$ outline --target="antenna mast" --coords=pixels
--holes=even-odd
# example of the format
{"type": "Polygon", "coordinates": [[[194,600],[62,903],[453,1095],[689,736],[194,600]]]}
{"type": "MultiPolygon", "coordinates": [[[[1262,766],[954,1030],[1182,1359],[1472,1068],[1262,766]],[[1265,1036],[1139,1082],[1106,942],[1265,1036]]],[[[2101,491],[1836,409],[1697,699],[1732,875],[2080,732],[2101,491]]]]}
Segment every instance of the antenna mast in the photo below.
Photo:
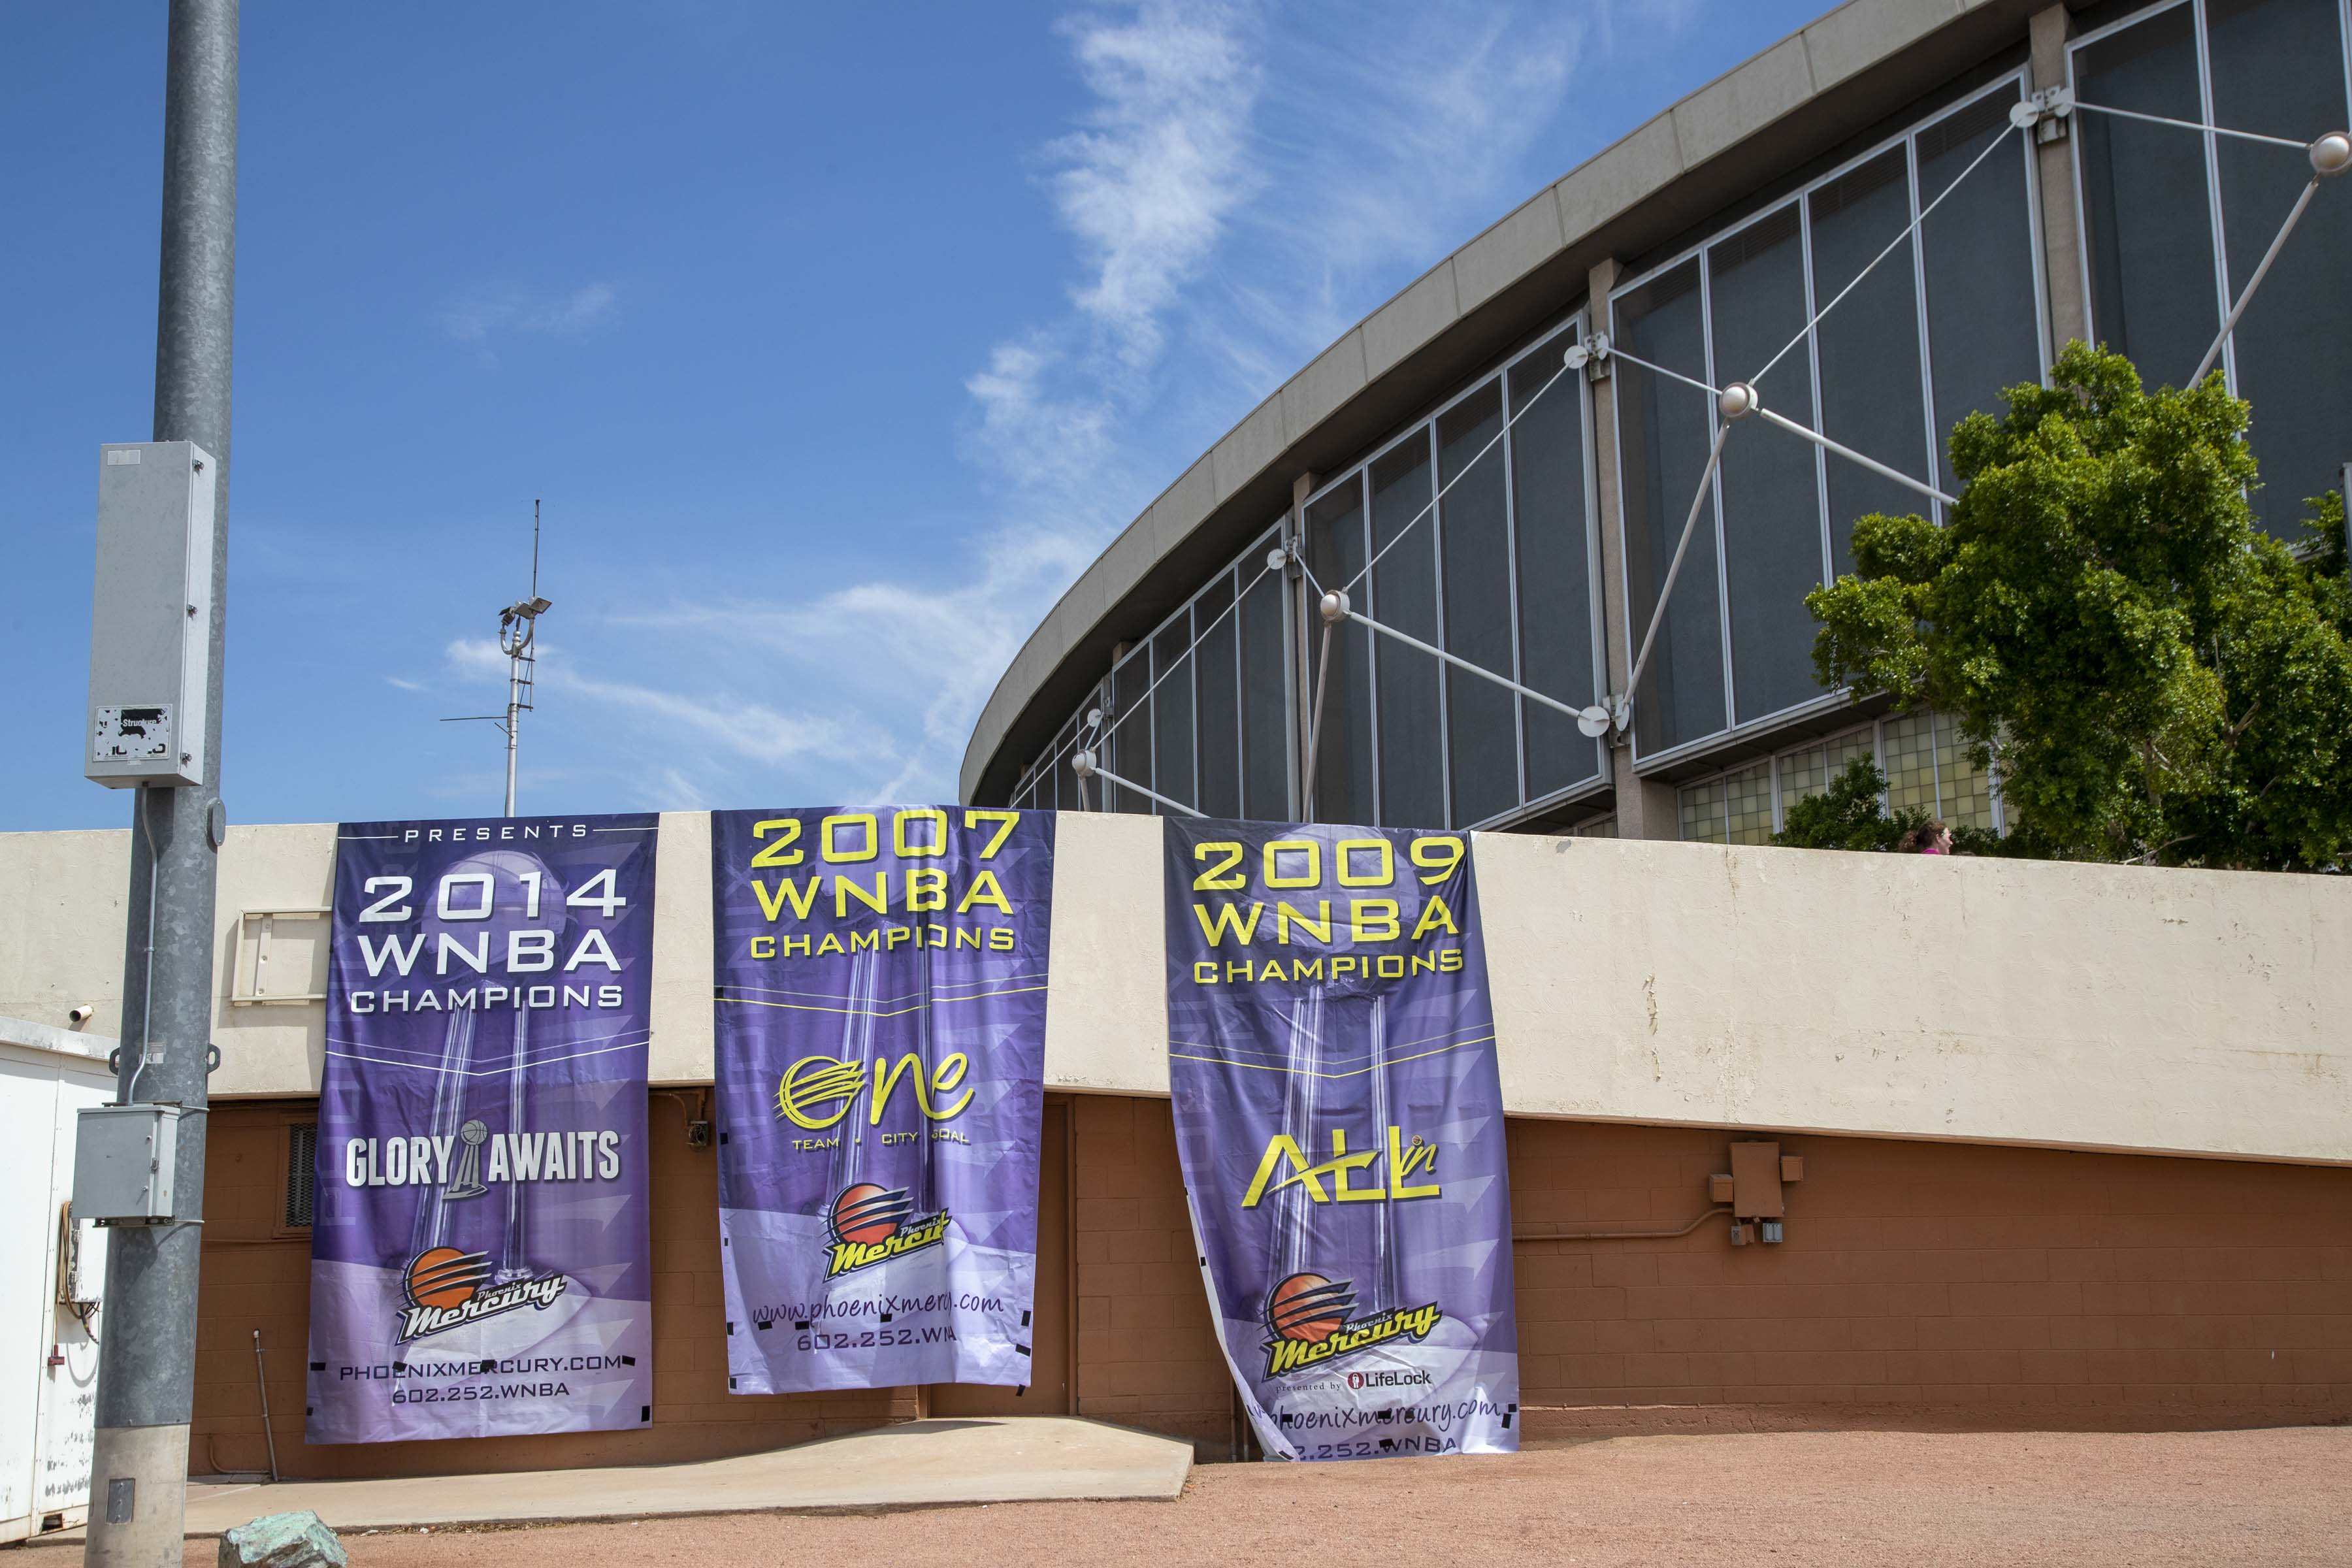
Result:
{"type": "Polygon", "coordinates": [[[519,715],[533,709],[536,619],[551,606],[551,602],[538,594],[538,579],[541,533],[540,499],[533,499],[533,543],[530,595],[500,611],[499,645],[509,662],[509,698],[503,716],[468,716],[441,721],[446,722],[487,721],[499,725],[507,742],[503,815],[515,816],[518,764],[519,715]]]}

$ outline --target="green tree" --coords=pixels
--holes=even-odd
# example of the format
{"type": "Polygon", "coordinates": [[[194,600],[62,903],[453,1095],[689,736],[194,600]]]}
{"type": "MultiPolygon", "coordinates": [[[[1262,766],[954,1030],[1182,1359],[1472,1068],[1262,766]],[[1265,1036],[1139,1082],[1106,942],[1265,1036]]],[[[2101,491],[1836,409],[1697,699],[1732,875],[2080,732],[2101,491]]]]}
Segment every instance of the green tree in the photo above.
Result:
{"type": "Polygon", "coordinates": [[[2006,416],[1972,415],[1955,429],[1950,450],[1962,488],[1948,525],[1874,513],[1854,523],[1855,572],[1807,598],[1819,623],[1815,664],[1824,681],[1953,713],[1979,764],[1998,766],[2013,854],[2271,869],[2334,867],[2352,847],[2352,614],[2344,580],[2342,512],[2315,500],[2315,540],[2302,557],[2255,528],[2247,498],[2258,477],[2243,438],[2251,411],[2213,375],[2196,387],[2146,392],[2127,359],[2075,343],[2058,361],[2051,385],[2011,388],[2006,416]]]}
{"type": "Polygon", "coordinates": [[[1927,822],[1927,814],[1916,812],[1889,813],[1885,806],[1885,776],[1868,756],[1857,756],[1840,774],[1830,780],[1825,790],[1786,807],[1784,829],[1772,836],[1772,843],[1783,847],[1866,851],[1893,851],[1906,832],[1927,822]]]}

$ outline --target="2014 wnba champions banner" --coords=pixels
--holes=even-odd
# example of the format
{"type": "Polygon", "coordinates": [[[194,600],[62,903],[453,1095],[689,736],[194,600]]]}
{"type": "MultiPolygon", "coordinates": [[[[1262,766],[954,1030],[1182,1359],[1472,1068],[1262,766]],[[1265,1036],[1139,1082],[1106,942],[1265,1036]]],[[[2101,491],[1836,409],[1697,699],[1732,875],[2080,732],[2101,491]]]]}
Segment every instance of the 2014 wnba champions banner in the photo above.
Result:
{"type": "Polygon", "coordinates": [[[1055,821],[1051,813],[914,806],[712,814],[720,1214],[731,1388],[743,1393],[874,1387],[939,1382],[1025,1386],[1030,1381],[1043,1059],[1055,821]]]}
{"type": "Polygon", "coordinates": [[[323,1444],[638,1427],[652,1419],[651,1292],[646,1159],[648,1004],[657,818],[633,816],[343,825],[336,861],[325,1067],[317,1142],[307,1439],[323,1444]]]}
{"type": "Polygon", "coordinates": [[[1169,819],[1165,825],[1171,1076],[1180,1152],[1217,1328],[1262,1446],[1270,1456],[1308,1460],[1516,1449],[1518,1384],[1503,1112],[1474,878],[1465,837],[1356,827],[1169,819]]]}

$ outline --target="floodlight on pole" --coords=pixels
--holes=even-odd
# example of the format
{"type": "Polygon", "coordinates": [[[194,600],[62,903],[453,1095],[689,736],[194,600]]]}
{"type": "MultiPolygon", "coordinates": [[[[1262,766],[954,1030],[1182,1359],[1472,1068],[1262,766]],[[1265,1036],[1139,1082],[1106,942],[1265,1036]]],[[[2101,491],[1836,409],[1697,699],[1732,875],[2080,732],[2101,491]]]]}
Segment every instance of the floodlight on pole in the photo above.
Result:
{"type": "Polygon", "coordinates": [[[503,715],[466,716],[442,720],[446,722],[488,721],[499,725],[507,742],[503,815],[511,818],[516,811],[520,712],[532,710],[535,681],[535,637],[537,618],[551,608],[551,601],[537,593],[541,532],[540,500],[534,499],[531,594],[499,611],[499,651],[509,658],[509,700],[503,715]]]}

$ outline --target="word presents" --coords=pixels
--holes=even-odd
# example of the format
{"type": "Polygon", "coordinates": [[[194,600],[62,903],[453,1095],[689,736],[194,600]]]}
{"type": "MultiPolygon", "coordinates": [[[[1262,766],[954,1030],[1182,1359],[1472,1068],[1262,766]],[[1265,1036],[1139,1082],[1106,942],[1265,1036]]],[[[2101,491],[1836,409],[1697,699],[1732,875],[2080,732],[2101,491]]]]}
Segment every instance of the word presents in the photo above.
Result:
{"type": "Polygon", "coordinates": [[[1441,1196],[1441,1186],[1435,1183],[1411,1186],[1406,1180],[1418,1171],[1433,1174],[1438,1148],[1416,1135],[1407,1146],[1400,1126],[1388,1127],[1386,1186],[1351,1187],[1350,1173],[1368,1170],[1382,1156],[1377,1149],[1349,1152],[1345,1130],[1335,1127],[1331,1132],[1332,1159],[1312,1165],[1297,1142],[1286,1133],[1271,1137],[1241,1205],[1244,1210],[1255,1207],[1265,1196],[1296,1185],[1303,1187],[1313,1203],[1398,1201],[1441,1196]],[[1274,1181],[1277,1169],[1286,1162],[1292,1173],[1274,1181]]]}

